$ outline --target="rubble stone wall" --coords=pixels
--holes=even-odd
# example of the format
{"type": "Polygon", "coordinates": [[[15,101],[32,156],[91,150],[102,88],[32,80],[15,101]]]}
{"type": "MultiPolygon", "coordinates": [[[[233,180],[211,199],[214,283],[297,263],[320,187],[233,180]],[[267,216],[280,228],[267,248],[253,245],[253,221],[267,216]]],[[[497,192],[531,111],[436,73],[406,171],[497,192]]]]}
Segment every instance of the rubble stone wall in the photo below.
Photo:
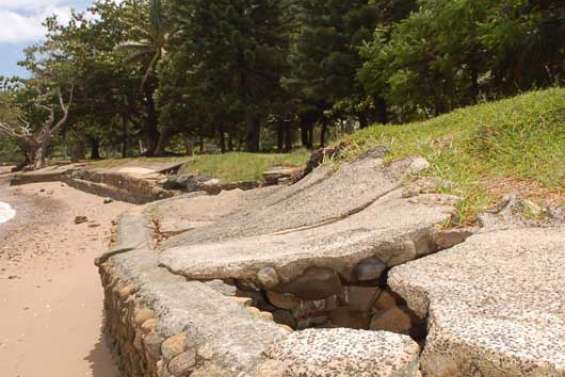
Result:
{"type": "Polygon", "coordinates": [[[166,339],[159,334],[158,329],[159,322],[155,312],[146,305],[136,294],[136,289],[133,284],[122,279],[115,271],[111,262],[105,262],[99,268],[101,278],[105,293],[105,329],[107,333],[107,338],[116,357],[122,374],[131,377],[188,377],[196,362],[196,354],[185,345],[186,333],[181,333],[166,339]]]}

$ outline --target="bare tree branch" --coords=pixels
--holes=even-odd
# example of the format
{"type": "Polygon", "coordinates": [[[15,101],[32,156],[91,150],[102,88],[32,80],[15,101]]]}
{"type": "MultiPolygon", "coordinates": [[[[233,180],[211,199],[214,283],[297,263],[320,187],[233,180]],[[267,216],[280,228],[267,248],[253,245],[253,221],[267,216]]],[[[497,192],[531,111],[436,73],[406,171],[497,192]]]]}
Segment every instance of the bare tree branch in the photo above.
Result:
{"type": "Polygon", "coordinates": [[[69,102],[65,105],[63,97],[60,89],[57,90],[58,97],[60,106],[63,112],[63,116],[52,129],[50,127],[49,131],[51,135],[55,133],[64,125],[68,118],[70,108],[73,100],[74,86],[72,86],[70,91],[69,102]]]}

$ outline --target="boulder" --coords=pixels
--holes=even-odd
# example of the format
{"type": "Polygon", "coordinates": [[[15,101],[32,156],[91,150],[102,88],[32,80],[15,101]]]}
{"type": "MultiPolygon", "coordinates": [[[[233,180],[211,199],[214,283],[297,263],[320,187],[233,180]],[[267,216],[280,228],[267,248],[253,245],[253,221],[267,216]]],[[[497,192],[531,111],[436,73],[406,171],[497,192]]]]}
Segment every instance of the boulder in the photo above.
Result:
{"type": "Polygon", "coordinates": [[[398,305],[396,297],[390,292],[384,289],[375,302],[373,306],[376,311],[381,312],[386,311],[398,305]]]}
{"type": "Polygon", "coordinates": [[[369,327],[370,317],[367,312],[361,312],[352,310],[347,307],[340,307],[329,313],[329,319],[331,326],[336,327],[355,329],[363,329],[367,330],[369,327]]]}
{"type": "Polygon", "coordinates": [[[397,306],[394,306],[381,313],[375,314],[371,320],[370,327],[371,330],[383,330],[406,335],[410,334],[413,324],[411,317],[406,311],[397,306]]]}
{"type": "Polygon", "coordinates": [[[434,242],[438,248],[442,250],[447,249],[464,242],[468,238],[475,233],[470,229],[448,229],[444,230],[440,230],[435,233],[433,237],[434,242]]]}
{"type": "Polygon", "coordinates": [[[345,300],[349,308],[354,311],[366,312],[370,310],[370,309],[381,292],[381,289],[377,287],[349,286],[345,290],[345,300]]]}
{"type": "Polygon", "coordinates": [[[292,294],[286,293],[282,293],[271,291],[267,291],[267,298],[271,304],[278,308],[289,310],[295,309],[297,307],[301,304],[302,300],[296,296],[292,294]]]}
{"type": "Polygon", "coordinates": [[[369,259],[362,261],[354,267],[354,272],[355,276],[358,281],[369,281],[379,279],[385,271],[387,267],[385,263],[376,258],[369,258],[369,259]]]}
{"type": "Polygon", "coordinates": [[[565,376],[565,276],[562,271],[565,258],[565,226],[549,228],[528,228],[493,231],[475,235],[451,249],[393,268],[389,275],[389,283],[392,289],[404,298],[412,310],[422,318],[428,317],[429,332],[422,358],[422,370],[427,375],[441,377],[462,377],[479,375],[483,377],[522,376],[565,376]]]}
{"type": "Polygon", "coordinates": [[[304,168],[298,167],[278,166],[270,169],[263,173],[263,178],[266,184],[270,185],[274,185],[279,184],[281,180],[288,180],[293,181],[299,178],[304,172],[304,168]]]}
{"type": "Polygon", "coordinates": [[[342,287],[341,282],[336,272],[330,269],[313,267],[306,270],[303,275],[300,276],[293,281],[281,288],[283,292],[292,294],[301,298],[308,300],[317,300],[326,298],[335,295],[342,294],[342,287]]]}

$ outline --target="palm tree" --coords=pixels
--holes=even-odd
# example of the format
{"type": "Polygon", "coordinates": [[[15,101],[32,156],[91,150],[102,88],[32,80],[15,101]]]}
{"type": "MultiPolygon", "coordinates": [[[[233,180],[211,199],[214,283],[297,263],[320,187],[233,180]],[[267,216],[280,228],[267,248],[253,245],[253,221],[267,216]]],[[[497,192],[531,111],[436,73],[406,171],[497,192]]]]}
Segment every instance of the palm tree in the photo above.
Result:
{"type": "Polygon", "coordinates": [[[143,67],[143,76],[140,88],[144,95],[146,112],[144,123],[144,132],[146,140],[146,155],[160,154],[164,146],[158,127],[158,115],[154,98],[154,94],[158,86],[158,79],[156,73],[158,64],[164,55],[170,38],[174,33],[173,24],[166,19],[161,0],[149,0],[149,6],[148,21],[140,23],[138,18],[133,14],[128,23],[134,39],[121,43],[116,47],[116,51],[124,53],[128,64],[143,67]]]}

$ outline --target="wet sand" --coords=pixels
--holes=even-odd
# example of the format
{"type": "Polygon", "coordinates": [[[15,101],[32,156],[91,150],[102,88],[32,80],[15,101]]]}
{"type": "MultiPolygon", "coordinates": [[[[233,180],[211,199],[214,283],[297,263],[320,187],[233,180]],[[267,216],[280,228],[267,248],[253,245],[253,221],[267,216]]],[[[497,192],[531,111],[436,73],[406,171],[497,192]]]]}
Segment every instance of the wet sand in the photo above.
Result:
{"type": "Polygon", "coordinates": [[[0,167],[0,200],[11,204],[17,211],[16,218],[0,226],[0,375],[8,377],[76,377],[80,376],[113,377],[119,376],[110,354],[104,343],[101,331],[102,321],[103,295],[96,268],[93,264],[94,258],[107,249],[113,219],[133,205],[119,202],[104,205],[103,198],[80,192],[60,183],[40,183],[12,188],[7,186],[6,169],[0,167]],[[78,225],[74,222],[75,216],[87,216],[90,222],[78,225]]]}

